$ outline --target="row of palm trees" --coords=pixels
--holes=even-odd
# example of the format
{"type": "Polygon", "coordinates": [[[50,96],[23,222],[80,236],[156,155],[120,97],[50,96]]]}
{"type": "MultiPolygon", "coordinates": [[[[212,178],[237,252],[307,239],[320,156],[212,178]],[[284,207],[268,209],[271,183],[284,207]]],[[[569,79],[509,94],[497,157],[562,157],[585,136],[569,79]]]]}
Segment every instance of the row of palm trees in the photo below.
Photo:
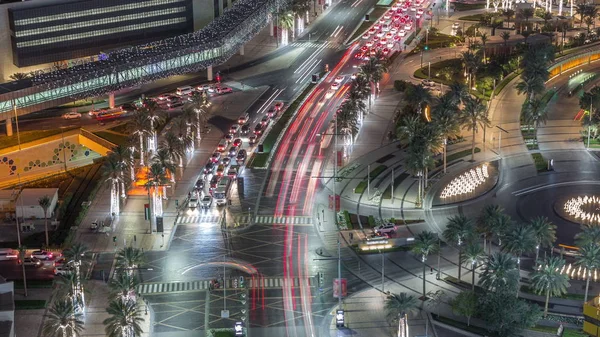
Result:
{"type": "Polygon", "coordinates": [[[186,158],[192,154],[196,143],[201,140],[201,129],[207,122],[207,109],[210,104],[207,100],[206,95],[195,93],[188,104],[184,108],[182,114],[172,121],[173,128],[165,134],[159,142],[157,134],[160,126],[165,123],[166,117],[155,102],[147,99],[142,101],[141,107],[136,110],[132,118],[127,125],[131,136],[129,144],[116,146],[108,155],[103,166],[104,179],[111,192],[110,214],[116,217],[120,212],[121,199],[126,198],[126,192],[129,187],[136,179],[136,163],[135,156],[139,155],[139,167],[147,167],[146,185],[151,201],[152,219],[162,215],[162,205],[161,198],[166,196],[166,186],[169,182],[174,183],[178,167],[183,167],[186,158]]]}
{"type": "Polygon", "coordinates": [[[309,22],[309,13],[311,2],[310,0],[294,0],[292,3],[290,8],[287,8],[276,13],[277,19],[277,25],[280,30],[281,28],[281,44],[285,46],[288,44],[288,36],[291,31],[292,40],[294,40],[296,32],[302,33],[306,24],[309,22]]]}
{"type": "Polygon", "coordinates": [[[429,90],[422,85],[410,85],[405,92],[405,100],[411,112],[400,121],[397,130],[397,135],[403,145],[407,145],[407,152],[406,165],[410,172],[419,179],[419,190],[417,198],[417,205],[421,204],[423,195],[428,183],[428,171],[435,166],[434,156],[442,151],[443,157],[444,173],[446,169],[446,148],[448,140],[456,138],[460,133],[461,127],[472,132],[472,153],[471,160],[474,160],[475,146],[475,137],[479,130],[491,126],[486,106],[481,99],[469,95],[466,87],[458,82],[450,86],[450,90],[439,98],[434,98],[429,90]],[[423,113],[430,110],[430,114],[423,113]]]}
{"type": "MultiPolygon", "coordinates": [[[[65,250],[64,254],[71,271],[59,278],[57,282],[59,286],[55,299],[46,316],[42,332],[45,337],[75,337],[80,336],[84,329],[84,323],[82,319],[85,305],[85,295],[84,286],[85,280],[82,275],[84,266],[89,266],[89,252],[86,246],[78,243],[65,250]]],[[[106,335],[110,337],[131,337],[140,336],[142,332],[141,324],[143,320],[139,306],[136,300],[136,287],[140,284],[135,274],[144,261],[143,253],[138,248],[126,247],[116,253],[116,273],[114,279],[110,280],[109,285],[111,292],[111,299],[106,310],[110,316],[104,321],[106,335]]]]}

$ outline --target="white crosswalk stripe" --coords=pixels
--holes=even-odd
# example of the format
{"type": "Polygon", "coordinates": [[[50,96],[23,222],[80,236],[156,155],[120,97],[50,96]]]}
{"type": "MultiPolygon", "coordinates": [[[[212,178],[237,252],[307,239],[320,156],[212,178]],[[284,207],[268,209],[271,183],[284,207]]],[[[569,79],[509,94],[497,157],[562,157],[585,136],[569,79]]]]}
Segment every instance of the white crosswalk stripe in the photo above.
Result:
{"type": "Polygon", "coordinates": [[[181,216],[177,218],[177,223],[180,224],[187,224],[206,223],[215,223],[219,222],[220,217],[218,216],[208,215],[205,215],[201,216],[181,216]]]}
{"type": "MultiPolygon", "coordinates": [[[[210,280],[198,280],[200,281],[178,282],[152,283],[143,283],[137,287],[137,293],[141,295],[166,293],[203,291],[209,289],[210,280]]],[[[287,283],[284,279],[280,277],[271,278],[267,277],[263,278],[254,278],[246,277],[247,287],[268,288],[281,288],[287,283]]],[[[300,287],[300,278],[294,278],[290,280],[289,285],[293,287],[300,287]]],[[[236,282],[232,282],[232,280],[227,280],[225,281],[227,289],[231,289],[236,282]]],[[[309,287],[313,283],[310,277],[308,281],[309,287]]]]}
{"type": "MultiPolygon", "coordinates": [[[[323,43],[315,42],[301,41],[297,41],[292,43],[289,45],[293,47],[308,48],[317,48],[323,46],[323,43]]],[[[335,46],[331,43],[329,43],[326,48],[334,48],[335,46]]]]}
{"type": "Polygon", "coordinates": [[[285,217],[287,216],[282,217],[268,216],[257,216],[256,221],[257,224],[292,224],[303,225],[301,224],[309,225],[313,224],[312,217],[303,216],[285,217]]]}

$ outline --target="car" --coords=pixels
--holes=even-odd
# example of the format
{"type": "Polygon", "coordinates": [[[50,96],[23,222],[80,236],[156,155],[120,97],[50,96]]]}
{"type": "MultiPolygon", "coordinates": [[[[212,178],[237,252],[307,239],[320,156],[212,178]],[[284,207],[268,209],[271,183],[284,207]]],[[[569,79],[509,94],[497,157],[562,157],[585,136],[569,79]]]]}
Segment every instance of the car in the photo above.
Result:
{"type": "Polygon", "coordinates": [[[394,35],[394,32],[393,34],[391,31],[389,32],[385,35],[386,40],[387,39],[392,39],[394,35]]]}
{"type": "Polygon", "coordinates": [[[198,92],[199,91],[209,91],[210,88],[211,90],[212,85],[210,84],[204,84],[197,87],[198,92]]]}
{"type": "Polygon", "coordinates": [[[209,190],[212,194],[212,192],[216,187],[220,179],[220,177],[215,175],[215,177],[214,175],[210,181],[209,186],[209,190]]]}
{"type": "Polygon", "coordinates": [[[410,7],[410,11],[412,12],[416,12],[416,7],[412,6],[414,7],[410,7]]]}
{"type": "Polygon", "coordinates": [[[419,13],[415,14],[415,18],[418,19],[422,18],[421,17],[421,14],[417,14],[419,13]]]}
{"type": "Polygon", "coordinates": [[[374,28],[369,29],[368,32],[369,35],[372,35],[376,33],[377,29],[373,27],[374,28]]]}
{"type": "Polygon", "coordinates": [[[211,157],[212,158],[210,158],[213,163],[215,163],[219,162],[221,155],[221,153],[219,152],[214,152],[211,157]]]}
{"type": "Polygon", "coordinates": [[[249,143],[250,145],[254,145],[257,142],[258,138],[256,135],[251,135],[249,138],[249,143]]]}
{"type": "Polygon", "coordinates": [[[54,269],[54,275],[60,276],[64,276],[72,272],[73,271],[71,267],[64,265],[57,265],[54,269]]]}
{"type": "Polygon", "coordinates": [[[257,123],[255,127],[254,132],[255,135],[259,135],[262,134],[263,130],[263,124],[259,123],[257,123]]]}
{"type": "Polygon", "coordinates": [[[240,129],[240,125],[239,124],[235,124],[230,127],[229,132],[232,135],[234,135],[238,133],[240,129]]]}
{"type": "Polygon", "coordinates": [[[277,111],[281,111],[282,110],[284,106],[284,102],[279,102],[275,103],[274,107],[277,111]]]}
{"type": "Polygon", "coordinates": [[[397,36],[404,37],[406,35],[406,31],[404,30],[400,30],[397,34],[399,35],[397,36]]]}
{"type": "Polygon", "coordinates": [[[42,250],[35,250],[37,251],[33,251],[30,256],[41,260],[49,260],[53,258],[53,253],[42,250]]]}
{"type": "Polygon", "coordinates": [[[215,166],[213,162],[210,162],[206,164],[204,168],[204,173],[205,175],[212,174],[214,172],[215,168],[215,166]]]}
{"type": "Polygon", "coordinates": [[[369,39],[370,35],[369,33],[366,33],[362,35],[362,39],[369,39]]]}
{"type": "Polygon", "coordinates": [[[231,143],[234,138],[234,135],[230,134],[228,134],[224,136],[224,139],[229,143],[231,143]]]}
{"type": "Polygon", "coordinates": [[[80,114],[82,113],[74,112],[68,112],[62,115],[63,120],[64,119],[80,119],[82,115],[80,114]]]}
{"type": "Polygon", "coordinates": [[[364,55],[364,54],[360,52],[358,53],[357,53],[354,55],[355,59],[362,59],[364,55]]]}
{"type": "Polygon", "coordinates": [[[345,77],[343,76],[337,76],[334,80],[335,83],[342,83],[344,81],[345,77]]]}
{"type": "Polygon", "coordinates": [[[195,189],[198,191],[203,191],[205,186],[205,184],[204,179],[200,178],[196,181],[195,185],[195,189]]]}
{"type": "Polygon", "coordinates": [[[42,262],[38,259],[34,257],[26,257],[21,261],[20,259],[18,262],[19,265],[22,264],[26,266],[31,266],[38,267],[42,265],[42,262]]]}
{"type": "Polygon", "coordinates": [[[212,198],[210,195],[206,195],[201,199],[200,203],[203,208],[208,209],[212,204],[212,198]]]}
{"type": "Polygon", "coordinates": [[[260,124],[266,127],[269,124],[270,120],[269,116],[267,115],[265,116],[261,119],[260,124]]]}
{"type": "Polygon", "coordinates": [[[452,29],[458,29],[460,26],[461,25],[457,22],[456,22],[452,24],[452,29]]]}
{"type": "Polygon", "coordinates": [[[185,104],[181,101],[173,101],[175,102],[171,102],[167,103],[167,105],[170,109],[179,108],[177,107],[181,107],[185,104]]]}
{"type": "Polygon", "coordinates": [[[386,33],[382,30],[381,30],[377,32],[375,36],[375,37],[380,38],[384,36],[385,34],[386,33]]]}
{"type": "Polygon", "coordinates": [[[232,144],[234,146],[241,146],[242,142],[242,139],[238,138],[234,139],[234,140],[232,144]]]}
{"type": "Polygon", "coordinates": [[[229,166],[230,162],[231,162],[229,157],[223,157],[221,160],[221,165],[225,166],[229,166]]]}
{"type": "Polygon", "coordinates": [[[390,30],[390,26],[386,24],[385,23],[382,27],[382,31],[384,32],[388,32],[390,30]]]}
{"type": "Polygon", "coordinates": [[[196,196],[194,195],[189,199],[188,206],[190,208],[196,208],[198,205],[198,200],[196,196]]]}
{"type": "Polygon", "coordinates": [[[216,92],[217,92],[217,94],[221,95],[234,92],[233,91],[232,88],[228,87],[220,87],[222,88],[218,88],[216,92]]]}
{"type": "Polygon", "coordinates": [[[227,176],[232,179],[236,179],[237,178],[239,166],[235,165],[234,165],[230,167],[227,173],[227,176]]]}
{"type": "Polygon", "coordinates": [[[427,87],[431,86],[435,86],[435,82],[429,79],[424,79],[422,82],[423,86],[427,87]]]}
{"type": "Polygon", "coordinates": [[[267,117],[269,118],[273,118],[275,116],[276,112],[274,108],[269,108],[269,109],[266,114],[267,117]]]}
{"type": "Polygon", "coordinates": [[[412,25],[410,24],[406,24],[404,27],[405,30],[410,30],[412,29],[412,25]]]}
{"type": "Polygon", "coordinates": [[[375,228],[374,229],[375,234],[382,235],[386,235],[395,233],[397,231],[397,227],[395,224],[391,223],[386,223],[388,224],[383,224],[378,226],[375,228]]]}
{"type": "Polygon", "coordinates": [[[398,35],[396,35],[393,37],[393,41],[398,42],[403,38],[398,35]]]}
{"type": "Polygon", "coordinates": [[[221,165],[223,164],[219,165],[216,172],[217,176],[223,176],[224,173],[226,168],[225,165],[221,165]]]}
{"type": "MultiPolygon", "coordinates": [[[[372,47],[374,43],[371,39],[371,41],[367,41],[365,44],[366,46],[370,48],[371,47],[372,47]]],[[[359,58],[361,57],[357,57],[355,58],[359,58]]]]}
{"type": "Polygon", "coordinates": [[[57,266],[65,264],[67,264],[68,261],[63,257],[61,257],[59,258],[54,261],[54,265],[57,266]]]}
{"type": "Polygon", "coordinates": [[[229,150],[228,155],[230,157],[235,157],[239,149],[240,148],[236,146],[232,146],[229,150]]]}
{"type": "Polygon", "coordinates": [[[331,90],[338,90],[340,88],[340,84],[338,83],[333,83],[331,86],[331,90]]]}
{"type": "Polygon", "coordinates": [[[389,48],[385,48],[382,50],[382,54],[385,56],[388,56],[390,52],[390,49],[389,48]]]}
{"type": "Polygon", "coordinates": [[[385,13],[383,17],[386,21],[387,20],[391,19],[392,15],[391,11],[389,11],[385,13]]]}
{"type": "Polygon", "coordinates": [[[325,98],[328,99],[332,98],[334,96],[335,92],[335,90],[328,90],[325,95],[325,98]]]}
{"type": "Polygon", "coordinates": [[[421,8],[420,7],[417,11],[417,14],[422,15],[424,14],[424,10],[421,8]]]}
{"type": "Polygon", "coordinates": [[[249,115],[246,113],[242,115],[238,118],[238,124],[243,125],[247,123],[249,119],[249,115]]]}
{"type": "Polygon", "coordinates": [[[245,161],[247,157],[247,153],[246,150],[242,149],[237,153],[236,160],[239,162],[237,163],[245,161]]]}
{"type": "Polygon", "coordinates": [[[249,124],[246,124],[242,125],[242,126],[240,130],[241,135],[246,135],[250,132],[250,128],[249,124]]]}

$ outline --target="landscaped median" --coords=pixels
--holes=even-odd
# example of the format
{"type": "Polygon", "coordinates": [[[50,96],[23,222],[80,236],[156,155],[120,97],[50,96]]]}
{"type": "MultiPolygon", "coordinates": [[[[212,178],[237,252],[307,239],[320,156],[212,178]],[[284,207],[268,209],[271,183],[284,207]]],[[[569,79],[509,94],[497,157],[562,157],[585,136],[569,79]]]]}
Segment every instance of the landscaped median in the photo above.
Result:
{"type": "Polygon", "coordinates": [[[275,149],[277,140],[281,134],[285,131],[286,127],[290,121],[295,115],[301,104],[310,93],[317,85],[311,82],[304,90],[288,107],[266,135],[261,143],[263,146],[263,153],[254,153],[247,166],[250,168],[264,168],[267,166],[269,158],[275,149]]]}
{"type": "Polygon", "coordinates": [[[366,180],[361,181],[354,190],[354,193],[361,194],[363,193],[368,186],[367,178],[372,183],[375,178],[388,168],[386,165],[379,165],[379,166],[372,170],[369,175],[364,179],[366,180]]]}

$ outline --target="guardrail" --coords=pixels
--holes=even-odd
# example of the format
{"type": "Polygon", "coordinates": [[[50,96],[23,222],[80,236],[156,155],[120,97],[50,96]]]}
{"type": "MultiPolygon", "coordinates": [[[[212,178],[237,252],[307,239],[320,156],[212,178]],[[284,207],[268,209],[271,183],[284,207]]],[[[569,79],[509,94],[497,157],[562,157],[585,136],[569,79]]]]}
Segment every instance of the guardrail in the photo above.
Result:
{"type": "Polygon", "coordinates": [[[85,128],[80,128],[80,135],[81,135],[102,146],[108,149],[111,149],[117,146],[117,145],[89,131],[84,129],[85,128]]]}

